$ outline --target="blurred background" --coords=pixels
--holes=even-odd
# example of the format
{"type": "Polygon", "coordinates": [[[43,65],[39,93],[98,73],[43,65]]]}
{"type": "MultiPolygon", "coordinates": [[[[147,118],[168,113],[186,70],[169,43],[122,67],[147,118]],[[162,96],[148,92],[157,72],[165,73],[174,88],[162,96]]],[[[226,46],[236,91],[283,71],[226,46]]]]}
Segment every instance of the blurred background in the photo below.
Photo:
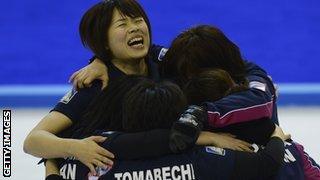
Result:
{"type": "MultiPolygon", "coordinates": [[[[217,1],[209,0],[193,0],[179,1],[165,0],[159,1],[139,0],[149,16],[152,27],[153,43],[162,45],[169,46],[172,39],[182,31],[192,26],[203,24],[210,24],[218,27],[233,41],[240,47],[243,57],[260,65],[270,74],[279,88],[279,111],[280,123],[286,131],[291,133],[293,138],[305,145],[307,151],[320,163],[319,133],[320,121],[320,75],[318,75],[319,68],[320,50],[318,43],[320,39],[320,1],[314,0],[302,1],[294,0],[244,1],[230,0],[217,1]]],[[[12,179],[20,179],[31,176],[29,179],[43,179],[44,175],[43,167],[36,165],[38,159],[22,153],[22,141],[31,129],[71,87],[67,82],[70,75],[76,70],[86,65],[92,53],[83,47],[79,39],[78,26],[81,18],[86,10],[99,1],[95,0],[42,1],[38,0],[25,1],[21,0],[12,0],[10,1],[2,1],[0,8],[0,59],[1,63],[0,80],[0,109],[12,109],[12,136],[13,146],[12,179]]]]}

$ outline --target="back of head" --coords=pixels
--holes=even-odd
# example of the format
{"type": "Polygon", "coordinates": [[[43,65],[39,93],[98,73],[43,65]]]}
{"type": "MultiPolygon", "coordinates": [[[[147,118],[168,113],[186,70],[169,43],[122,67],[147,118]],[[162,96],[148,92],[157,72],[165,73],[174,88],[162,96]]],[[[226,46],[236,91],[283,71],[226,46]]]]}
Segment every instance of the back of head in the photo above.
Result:
{"type": "Polygon", "coordinates": [[[137,17],[142,17],[145,21],[147,25],[149,30],[150,39],[151,41],[151,29],[149,20],[145,12],[139,3],[135,0],[101,0],[103,1],[96,4],[87,11],[83,16],[80,23],[79,30],[82,43],[84,46],[89,48],[97,57],[106,63],[109,63],[112,57],[112,53],[105,47],[108,47],[108,40],[107,33],[111,24],[114,10],[117,9],[122,15],[134,18],[137,17]]]}
{"type": "Polygon", "coordinates": [[[180,88],[176,85],[172,83],[168,82],[156,83],[154,81],[146,79],[140,82],[127,93],[123,103],[123,127],[125,131],[134,132],[159,128],[170,128],[173,122],[177,120],[179,116],[186,106],[186,99],[183,93],[180,88]]]}
{"type": "Polygon", "coordinates": [[[170,77],[174,77],[178,76],[184,78],[189,78],[200,72],[204,68],[219,68],[228,72],[236,82],[241,83],[245,80],[245,66],[239,48],[231,41],[216,27],[205,25],[197,26],[182,33],[174,39],[165,57],[164,56],[163,71],[164,75],[170,77]]]}
{"type": "Polygon", "coordinates": [[[191,78],[186,84],[184,88],[184,92],[188,100],[188,103],[191,104],[199,105],[204,102],[208,101],[212,102],[220,99],[232,93],[238,92],[247,89],[247,87],[243,85],[238,85],[234,82],[229,73],[221,69],[208,69],[204,70],[195,77],[191,78]]]}
{"type": "Polygon", "coordinates": [[[123,119],[122,110],[122,103],[127,92],[131,90],[138,82],[145,80],[145,77],[133,75],[128,76],[124,76],[117,79],[109,83],[107,87],[98,95],[94,99],[89,105],[84,114],[82,118],[83,120],[81,125],[84,129],[82,135],[89,135],[98,129],[121,131],[123,130],[122,123],[122,117],[123,119]]]}

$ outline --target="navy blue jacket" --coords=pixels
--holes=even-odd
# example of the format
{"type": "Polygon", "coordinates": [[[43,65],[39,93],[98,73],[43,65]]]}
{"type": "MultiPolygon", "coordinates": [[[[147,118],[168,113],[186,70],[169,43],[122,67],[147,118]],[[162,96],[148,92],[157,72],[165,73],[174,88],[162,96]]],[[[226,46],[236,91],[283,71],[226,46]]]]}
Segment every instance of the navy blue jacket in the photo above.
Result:
{"type": "MultiPolygon", "coordinates": [[[[56,111],[61,113],[65,115],[72,120],[72,122],[75,124],[79,122],[83,113],[87,107],[94,98],[96,96],[100,93],[101,89],[101,85],[100,81],[94,81],[91,87],[80,89],[78,92],[73,89],[65,95],[51,111],[56,111]]],[[[152,46],[149,54],[147,57],[146,62],[148,66],[148,77],[156,81],[159,81],[160,76],[157,62],[162,48],[161,46],[152,46]]],[[[119,77],[126,75],[111,63],[106,66],[108,66],[108,74],[110,82],[114,80],[119,77]]]]}
{"type": "MultiPolygon", "coordinates": [[[[286,143],[285,148],[282,141],[278,138],[272,138],[263,150],[260,150],[256,153],[252,153],[242,152],[219,148],[211,146],[201,147],[197,147],[183,154],[174,154],[161,157],[144,159],[145,160],[115,160],[113,167],[100,168],[96,168],[98,175],[94,177],[89,173],[89,169],[77,160],[73,158],[67,158],[61,162],[59,166],[60,170],[60,175],[65,179],[86,179],[90,178],[111,179],[115,179],[119,180],[126,179],[191,179],[201,180],[222,179],[286,179],[297,180],[304,179],[304,173],[300,155],[296,146],[291,143],[286,143]]],[[[115,150],[114,147],[118,142],[116,140],[124,134],[111,132],[101,132],[100,135],[108,137],[108,140],[101,144],[102,147],[115,150]]]]}

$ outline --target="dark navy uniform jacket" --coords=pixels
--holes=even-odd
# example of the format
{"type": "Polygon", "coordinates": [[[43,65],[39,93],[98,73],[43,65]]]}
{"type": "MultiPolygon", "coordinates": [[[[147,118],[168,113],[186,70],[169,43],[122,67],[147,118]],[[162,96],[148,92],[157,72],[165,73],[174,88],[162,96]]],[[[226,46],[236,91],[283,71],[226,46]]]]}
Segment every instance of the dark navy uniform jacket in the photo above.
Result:
{"type": "MultiPolygon", "coordinates": [[[[94,81],[92,86],[87,88],[80,89],[79,91],[72,90],[64,96],[56,106],[51,111],[57,111],[65,115],[72,120],[74,124],[81,119],[82,114],[85,110],[89,104],[94,98],[98,94],[100,93],[101,89],[101,83],[98,81],[94,81]]],[[[160,77],[158,67],[157,61],[159,61],[158,58],[162,58],[159,55],[163,48],[160,46],[152,46],[151,50],[146,59],[146,62],[148,66],[148,77],[156,81],[158,81],[160,77]]],[[[108,71],[109,81],[112,81],[117,78],[126,75],[111,63],[106,66],[108,66],[108,71]]]]}
{"type": "MultiPolygon", "coordinates": [[[[300,180],[304,179],[304,172],[302,160],[297,147],[291,143],[286,143],[285,148],[282,141],[278,138],[272,138],[267,145],[264,150],[261,150],[257,153],[252,153],[242,152],[219,148],[211,146],[201,147],[197,147],[183,154],[176,154],[160,157],[141,160],[116,160],[113,167],[99,168],[95,168],[98,174],[95,176],[91,175],[88,168],[77,160],[73,158],[67,158],[59,164],[60,174],[64,179],[96,179],[139,180],[145,180],[149,179],[158,180],[170,179],[175,180],[181,179],[192,180],[233,179],[263,179],[300,180]]],[[[108,140],[100,145],[105,148],[113,149],[113,145],[117,143],[117,138],[122,135],[121,133],[107,132],[101,132],[100,135],[108,137],[108,140]]]]}
{"type": "Polygon", "coordinates": [[[206,108],[208,112],[208,122],[207,127],[218,128],[227,126],[232,124],[245,122],[259,119],[264,118],[270,118],[274,123],[278,124],[278,121],[276,109],[276,92],[273,84],[271,80],[267,74],[263,69],[251,62],[246,62],[246,68],[247,74],[246,76],[249,81],[249,89],[245,91],[234,93],[214,102],[206,102],[203,104],[206,108]]]}
{"type": "MultiPolygon", "coordinates": [[[[273,122],[278,123],[278,120],[276,116],[274,96],[275,92],[272,81],[268,76],[265,71],[256,65],[248,62],[247,65],[247,78],[249,79],[251,87],[248,91],[241,92],[233,94],[215,102],[208,102],[204,104],[207,108],[208,112],[208,126],[217,128],[226,126],[231,124],[243,122],[250,120],[258,119],[268,117],[272,117],[273,122]]],[[[97,81],[89,88],[85,88],[78,91],[72,90],[64,96],[52,111],[57,111],[65,115],[72,120],[74,124],[78,123],[88,105],[100,91],[102,85],[97,81]]],[[[162,59],[166,52],[166,49],[161,46],[153,45],[147,57],[147,61],[149,73],[149,77],[155,80],[159,80],[158,64],[162,59]]],[[[109,79],[110,81],[125,74],[111,64],[108,66],[109,79]]]]}
{"type": "MultiPolygon", "coordinates": [[[[257,120],[265,118],[276,117],[276,113],[273,109],[273,105],[275,104],[274,97],[274,90],[272,82],[267,75],[265,71],[256,65],[248,62],[247,65],[247,76],[250,82],[251,88],[246,91],[233,94],[215,102],[208,102],[204,103],[208,111],[208,120],[206,127],[210,129],[225,127],[229,125],[257,120]]],[[[56,111],[62,113],[72,120],[73,125],[57,135],[61,137],[71,137],[74,131],[81,120],[81,117],[87,107],[97,94],[99,94],[101,88],[101,84],[99,81],[95,81],[91,87],[82,89],[78,91],[72,90],[64,96],[52,111],[56,111]]],[[[166,49],[161,46],[153,45],[147,57],[147,61],[149,73],[149,77],[156,80],[159,80],[158,64],[165,54],[166,49]]],[[[108,66],[109,80],[111,81],[120,76],[125,74],[111,64],[108,66]]],[[[264,128],[268,133],[273,132],[273,128],[264,128]]],[[[269,137],[270,136],[265,136],[266,132],[258,131],[265,137],[269,137]]],[[[243,139],[251,142],[250,138],[243,137],[243,139]]],[[[278,122],[277,118],[273,118],[273,122],[278,122]]],[[[259,138],[263,143],[265,138],[259,138]]],[[[239,130],[239,128],[237,127],[233,129],[239,130]]]]}

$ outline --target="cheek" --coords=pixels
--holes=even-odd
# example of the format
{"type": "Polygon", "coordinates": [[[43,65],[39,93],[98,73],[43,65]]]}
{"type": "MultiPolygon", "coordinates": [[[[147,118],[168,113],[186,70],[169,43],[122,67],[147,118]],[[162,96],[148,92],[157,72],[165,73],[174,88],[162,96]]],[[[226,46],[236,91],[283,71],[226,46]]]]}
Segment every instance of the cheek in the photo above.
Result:
{"type": "Polygon", "coordinates": [[[140,28],[143,33],[143,34],[147,35],[148,39],[148,42],[146,43],[150,43],[150,35],[149,30],[147,26],[148,25],[143,25],[145,26],[141,26],[140,28]]]}
{"type": "Polygon", "coordinates": [[[111,52],[113,57],[119,57],[119,56],[125,47],[126,43],[126,35],[125,30],[119,30],[112,32],[108,34],[109,36],[109,41],[108,46],[111,52]]]}
{"type": "Polygon", "coordinates": [[[149,30],[147,25],[145,24],[144,24],[140,26],[141,31],[143,31],[143,33],[149,35],[149,30]]]}
{"type": "Polygon", "coordinates": [[[126,40],[126,31],[125,30],[121,30],[117,32],[116,36],[118,40],[122,40],[119,42],[124,41],[126,40]]]}
{"type": "Polygon", "coordinates": [[[119,30],[115,32],[110,35],[110,42],[113,42],[113,44],[121,45],[122,43],[126,43],[126,31],[124,30],[119,30]]]}

